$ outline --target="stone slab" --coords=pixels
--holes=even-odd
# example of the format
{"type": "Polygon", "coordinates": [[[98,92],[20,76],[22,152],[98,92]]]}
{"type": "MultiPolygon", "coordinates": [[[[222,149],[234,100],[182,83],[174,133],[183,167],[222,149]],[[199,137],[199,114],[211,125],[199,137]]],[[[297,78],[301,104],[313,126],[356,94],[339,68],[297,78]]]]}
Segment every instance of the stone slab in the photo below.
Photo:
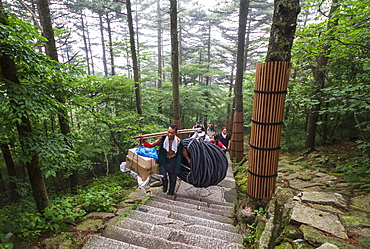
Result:
{"type": "Polygon", "coordinates": [[[338,217],[327,212],[324,212],[304,205],[300,203],[298,203],[294,206],[291,217],[291,221],[302,224],[305,224],[316,228],[329,233],[335,236],[341,238],[346,239],[348,238],[344,228],[340,221],[338,217]]]}
{"type": "Polygon", "coordinates": [[[351,200],[352,203],[351,208],[361,211],[370,213],[370,194],[369,194],[367,195],[366,195],[354,197],[351,200]]]}
{"type": "Polygon", "coordinates": [[[334,205],[338,207],[344,208],[348,208],[345,200],[342,195],[334,193],[316,192],[303,192],[303,196],[301,198],[303,203],[304,202],[308,202],[326,205],[334,205]]]}

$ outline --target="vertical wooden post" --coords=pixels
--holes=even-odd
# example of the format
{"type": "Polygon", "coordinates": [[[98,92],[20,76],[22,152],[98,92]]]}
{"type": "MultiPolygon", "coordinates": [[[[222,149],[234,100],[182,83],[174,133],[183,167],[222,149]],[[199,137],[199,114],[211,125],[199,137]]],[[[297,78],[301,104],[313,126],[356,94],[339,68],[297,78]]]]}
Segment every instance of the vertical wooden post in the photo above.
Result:
{"type": "MultiPolygon", "coordinates": [[[[182,125],[181,120],[177,120],[171,119],[171,124],[176,124],[178,126],[178,130],[181,130],[182,129],[182,125]]],[[[177,134],[177,135],[181,140],[182,138],[182,134],[177,134]]]]}
{"type": "Polygon", "coordinates": [[[291,63],[284,61],[274,61],[276,62],[261,63],[257,63],[252,117],[252,124],[250,142],[250,151],[248,167],[248,172],[247,193],[251,196],[258,199],[270,199],[275,190],[275,188],[282,130],[285,99],[289,78],[291,63]]]}

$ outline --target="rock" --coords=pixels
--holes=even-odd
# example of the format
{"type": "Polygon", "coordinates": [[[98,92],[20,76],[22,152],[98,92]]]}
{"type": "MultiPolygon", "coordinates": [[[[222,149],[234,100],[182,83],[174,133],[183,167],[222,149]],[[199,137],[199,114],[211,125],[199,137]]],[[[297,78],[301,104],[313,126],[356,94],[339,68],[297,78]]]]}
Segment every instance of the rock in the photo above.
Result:
{"type": "Polygon", "coordinates": [[[329,243],[324,243],[324,244],[317,248],[318,249],[339,249],[337,246],[329,243]]]}
{"type": "Polygon", "coordinates": [[[313,246],[318,247],[326,243],[329,243],[335,245],[340,248],[351,249],[357,249],[359,248],[355,246],[346,242],[346,241],[339,238],[331,237],[329,237],[323,234],[316,229],[312,227],[306,225],[302,225],[298,228],[303,234],[304,239],[313,246]]]}
{"type": "Polygon", "coordinates": [[[274,247],[274,249],[293,249],[293,245],[292,247],[291,243],[287,242],[283,242],[283,243],[274,247]]]}
{"type": "MultiPolygon", "coordinates": [[[[317,177],[313,179],[311,180],[314,182],[324,183],[331,184],[338,179],[337,178],[336,176],[333,176],[325,174],[321,174],[321,176],[319,177],[317,177]]],[[[317,174],[315,175],[317,176],[317,174]]]]}
{"type": "Polygon", "coordinates": [[[286,226],[283,230],[282,234],[283,236],[293,240],[298,239],[300,236],[299,231],[295,228],[293,226],[289,225],[290,226],[286,226]]]}
{"type": "Polygon", "coordinates": [[[293,179],[291,180],[290,181],[290,187],[294,189],[301,190],[305,188],[307,188],[315,186],[325,186],[321,183],[316,183],[304,181],[297,179],[293,179]]]}
{"type": "Polygon", "coordinates": [[[363,248],[370,248],[370,238],[368,236],[364,236],[360,235],[356,240],[363,248]]]}
{"type": "Polygon", "coordinates": [[[92,217],[107,218],[111,218],[115,216],[115,214],[114,213],[98,212],[91,212],[93,213],[89,213],[89,214],[85,216],[88,217],[92,217]]]}
{"type": "Polygon", "coordinates": [[[335,213],[340,214],[345,214],[340,210],[338,209],[328,205],[312,204],[308,203],[308,204],[310,207],[315,208],[319,210],[335,213]]]}
{"type": "Polygon", "coordinates": [[[77,232],[78,231],[82,231],[95,230],[97,231],[103,229],[104,227],[103,221],[99,219],[89,219],[85,220],[76,227],[77,232]]]}
{"type": "Polygon", "coordinates": [[[315,178],[315,173],[311,171],[304,171],[306,172],[302,172],[300,178],[304,181],[309,181],[315,178]]]}
{"type": "Polygon", "coordinates": [[[347,235],[343,226],[340,222],[337,216],[330,214],[331,213],[321,211],[304,205],[299,203],[294,206],[291,217],[291,221],[301,224],[305,224],[327,232],[331,234],[340,238],[347,239],[347,235]]]}
{"type": "Polygon", "coordinates": [[[351,208],[359,211],[368,212],[369,214],[370,210],[370,194],[366,194],[368,195],[359,196],[352,198],[351,201],[352,203],[351,208]]]}
{"type": "Polygon", "coordinates": [[[335,206],[343,208],[347,208],[347,204],[345,200],[342,195],[334,193],[314,192],[303,192],[302,201],[303,202],[308,202],[321,204],[326,205],[335,205],[335,206]]]}
{"type": "Polygon", "coordinates": [[[339,216],[341,222],[346,229],[356,228],[365,227],[370,227],[370,219],[367,215],[366,213],[358,212],[349,212],[339,216]]]}
{"type": "Polygon", "coordinates": [[[283,188],[277,187],[275,194],[267,206],[265,213],[257,216],[257,220],[256,237],[255,244],[256,248],[269,248],[269,245],[274,244],[279,236],[279,232],[281,228],[286,223],[289,223],[290,211],[292,208],[292,200],[293,194],[291,189],[287,188],[283,188]]]}
{"type": "Polygon", "coordinates": [[[51,248],[66,249],[70,248],[71,244],[72,246],[72,241],[67,239],[67,238],[60,236],[55,237],[49,238],[44,240],[43,243],[46,249],[47,248],[51,248]]]}

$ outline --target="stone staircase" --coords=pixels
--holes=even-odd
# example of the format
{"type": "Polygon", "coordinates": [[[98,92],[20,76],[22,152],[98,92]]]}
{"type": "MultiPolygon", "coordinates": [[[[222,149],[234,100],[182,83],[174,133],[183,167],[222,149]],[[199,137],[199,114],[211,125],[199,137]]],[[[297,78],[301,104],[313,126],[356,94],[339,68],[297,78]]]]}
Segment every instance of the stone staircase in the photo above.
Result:
{"type": "Polygon", "coordinates": [[[92,235],[85,244],[83,249],[119,248],[158,248],[163,249],[186,248],[239,249],[243,249],[243,239],[234,225],[234,207],[236,199],[235,181],[230,168],[225,179],[216,186],[212,186],[207,188],[196,188],[187,183],[182,181],[178,182],[175,196],[169,196],[160,192],[160,188],[156,189],[156,194],[143,204],[139,205],[136,210],[131,210],[126,217],[118,217],[105,228],[101,235],[92,235]]]}

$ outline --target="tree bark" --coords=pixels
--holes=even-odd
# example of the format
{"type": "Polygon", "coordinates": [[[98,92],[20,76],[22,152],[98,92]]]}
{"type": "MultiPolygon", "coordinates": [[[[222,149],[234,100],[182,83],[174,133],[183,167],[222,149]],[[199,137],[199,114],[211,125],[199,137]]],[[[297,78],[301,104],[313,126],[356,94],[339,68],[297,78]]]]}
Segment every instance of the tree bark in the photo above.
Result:
{"type": "Polygon", "coordinates": [[[14,162],[12,157],[11,152],[9,148],[9,145],[5,143],[1,143],[3,144],[0,144],[1,149],[5,162],[7,169],[8,175],[10,179],[9,182],[9,187],[11,196],[11,200],[16,200],[18,197],[17,190],[17,186],[15,181],[17,178],[17,176],[14,162]]]}
{"type": "MultiPolygon", "coordinates": [[[[330,53],[330,45],[323,45],[323,51],[317,58],[317,63],[315,68],[313,72],[314,78],[314,88],[315,88],[311,102],[314,102],[309,115],[307,124],[305,145],[306,153],[309,153],[315,150],[315,142],[317,126],[317,122],[319,121],[319,111],[321,110],[322,98],[322,94],[321,92],[324,87],[325,83],[326,68],[328,61],[328,57],[330,53]]],[[[333,26],[337,25],[337,18],[333,22],[332,17],[333,13],[338,9],[338,0],[333,0],[331,8],[329,14],[329,21],[327,25],[327,30],[333,29],[333,26]]]]}
{"type": "Polygon", "coordinates": [[[295,35],[296,26],[297,26],[296,22],[297,16],[300,10],[299,0],[274,0],[274,10],[273,21],[270,34],[268,51],[265,62],[280,61],[285,61],[290,62],[291,58],[291,49],[295,35]]]}
{"type": "Polygon", "coordinates": [[[99,23],[101,39],[102,51],[102,57],[103,63],[104,73],[107,77],[108,73],[107,63],[106,54],[106,49],[104,36],[104,32],[103,21],[102,14],[100,13],[98,13],[99,17],[99,23]]]}
{"type": "Polygon", "coordinates": [[[179,61],[178,42],[177,19],[177,0],[170,0],[170,8],[171,30],[171,56],[172,76],[173,98],[173,104],[174,120],[180,120],[180,113],[179,86],[179,61]]]}
{"type": "Polygon", "coordinates": [[[89,60],[90,60],[89,55],[89,49],[87,41],[85,25],[84,20],[84,16],[82,12],[81,13],[81,22],[82,36],[84,44],[85,55],[86,57],[87,65],[88,75],[91,75],[90,63],[89,60]]]}
{"type": "MultiPolygon", "coordinates": [[[[158,80],[158,84],[157,86],[159,90],[160,92],[162,88],[162,75],[163,71],[162,66],[162,27],[161,17],[160,0],[157,0],[157,46],[158,46],[157,51],[158,51],[157,58],[158,63],[157,68],[158,80]]],[[[161,113],[162,113],[162,102],[163,101],[159,100],[158,107],[158,112],[161,113]]]]}
{"type": "Polygon", "coordinates": [[[113,42],[112,37],[111,22],[110,18],[108,13],[106,13],[107,27],[109,43],[109,50],[111,65],[111,75],[115,75],[115,64],[114,59],[113,42]]]}
{"type": "MultiPolygon", "coordinates": [[[[245,43],[246,25],[248,13],[249,5],[249,0],[240,0],[239,17],[238,37],[237,56],[237,62],[236,77],[234,89],[235,99],[235,115],[240,114],[238,113],[243,113],[243,99],[242,88],[244,69],[244,53],[245,43]]],[[[240,132],[244,130],[244,122],[236,122],[233,127],[233,139],[234,143],[231,150],[237,152],[230,155],[238,161],[242,159],[244,155],[244,139],[240,139],[236,140],[234,132],[238,131],[240,132]]],[[[241,135],[237,137],[242,137],[241,135]]]]}
{"type": "Polygon", "coordinates": [[[134,77],[136,101],[137,111],[140,116],[143,112],[142,111],[141,98],[140,87],[139,78],[138,65],[136,52],[135,45],[135,37],[133,25],[132,13],[131,8],[131,4],[130,0],[126,0],[127,17],[130,36],[131,57],[132,59],[134,77]]]}

